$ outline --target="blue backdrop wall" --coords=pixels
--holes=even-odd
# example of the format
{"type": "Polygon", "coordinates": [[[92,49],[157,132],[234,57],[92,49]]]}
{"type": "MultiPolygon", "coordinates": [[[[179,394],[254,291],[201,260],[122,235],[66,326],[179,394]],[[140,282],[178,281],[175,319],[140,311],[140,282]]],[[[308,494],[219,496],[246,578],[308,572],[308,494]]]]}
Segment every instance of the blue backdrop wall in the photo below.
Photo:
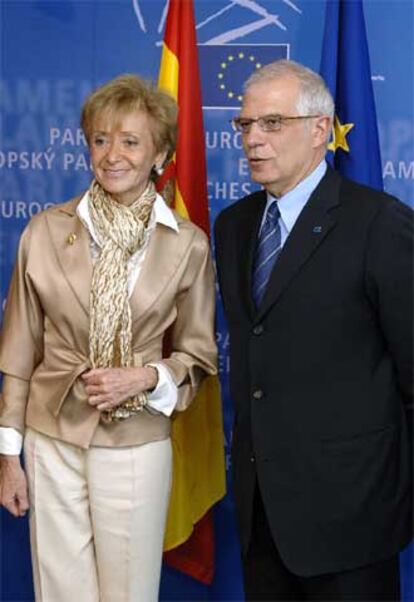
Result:
{"type": "MultiPolygon", "coordinates": [[[[20,233],[30,217],[51,204],[65,200],[87,187],[91,174],[85,141],[79,128],[80,106],[87,93],[97,85],[123,72],[135,72],[152,79],[157,79],[166,10],[165,0],[0,0],[0,106],[2,117],[0,124],[0,319],[20,233]]],[[[221,209],[253,189],[241,150],[240,137],[232,131],[228,120],[238,111],[241,84],[254,66],[282,57],[295,59],[319,70],[326,0],[195,0],[195,7],[201,69],[208,169],[208,187],[211,222],[221,209]]],[[[413,24],[413,3],[409,0],[365,0],[365,13],[379,128],[385,189],[410,205],[414,205],[413,24]]],[[[216,577],[211,587],[206,587],[170,569],[163,569],[161,600],[243,600],[231,494],[216,509],[217,562],[216,577]]],[[[13,520],[3,512],[0,516],[0,601],[32,600],[31,574],[26,521],[13,520]]],[[[224,400],[224,418],[227,449],[231,438],[232,413],[227,384],[228,362],[228,339],[219,307],[217,333],[224,400]]],[[[407,550],[402,557],[404,600],[414,600],[412,578],[412,554],[407,550]]],[[[231,475],[230,458],[226,452],[230,488],[231,475]]]]}

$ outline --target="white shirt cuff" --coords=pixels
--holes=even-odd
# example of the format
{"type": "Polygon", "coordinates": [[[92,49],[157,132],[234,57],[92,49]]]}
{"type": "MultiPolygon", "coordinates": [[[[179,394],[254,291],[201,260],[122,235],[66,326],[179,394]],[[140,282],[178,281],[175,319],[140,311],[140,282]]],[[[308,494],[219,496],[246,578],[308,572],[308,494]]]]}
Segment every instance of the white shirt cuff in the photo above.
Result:
{"type": "Polygon", "coordinates": [[[21,434],[15,429],[10,427],[0,427],[0,454],[9,455],[19,455],[22,449],[23,438],[21,434]]]}
{"type": "Polygon", "coordinates": [[[177,387],[168,369],[164,365],[156,363],[146,365],[152,366],[158,370],[158,381],[157,385],[153,391],[147,394],[148,398],[148,404],[151,408],[156,410],[167,416],[171,415],[177,403],[178,397],[178,392],[177,387]]]}

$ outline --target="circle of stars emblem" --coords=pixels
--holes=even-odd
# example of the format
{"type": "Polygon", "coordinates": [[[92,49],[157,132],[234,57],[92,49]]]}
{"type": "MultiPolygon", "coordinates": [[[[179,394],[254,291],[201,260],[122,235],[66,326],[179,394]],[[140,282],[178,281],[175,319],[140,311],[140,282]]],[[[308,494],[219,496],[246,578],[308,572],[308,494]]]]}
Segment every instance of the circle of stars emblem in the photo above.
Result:
{"type": "Polygon", "coordinates": [[[242,100],[242,94],[237,92],[229,87],[228,83],[226,81],[226,76],[230,67],[234,66],[238,62],[242,61],[252,65],[256,69],[260,69],[263,65],[255,59],[257,58],[252,54],[241,51],[236,53],[228,55],[227,59],[220,64],[221,71],[218,72],[217,77],[219,81],[219,87],[226,95],[229,100],[234,99],[241,102],[242,100]]]}

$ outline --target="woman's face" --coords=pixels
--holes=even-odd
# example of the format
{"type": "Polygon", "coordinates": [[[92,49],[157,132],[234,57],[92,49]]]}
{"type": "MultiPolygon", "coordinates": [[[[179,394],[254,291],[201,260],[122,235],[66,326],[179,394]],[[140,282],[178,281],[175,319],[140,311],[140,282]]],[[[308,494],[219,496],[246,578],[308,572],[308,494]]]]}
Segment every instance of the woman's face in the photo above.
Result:
{"type": "Polygon", "coordinates": [[[130,205],[142,194],[148,183],[152,167],[162,163],[166,153],[157,153],[154,144],[152,134],[152,122],[146,111],[136,110],[117,119],[106,116],[98,117],[94,122],[90,139],[90,150],[92,166],[96,178],[105,191],[121,204],[130,205]]]}

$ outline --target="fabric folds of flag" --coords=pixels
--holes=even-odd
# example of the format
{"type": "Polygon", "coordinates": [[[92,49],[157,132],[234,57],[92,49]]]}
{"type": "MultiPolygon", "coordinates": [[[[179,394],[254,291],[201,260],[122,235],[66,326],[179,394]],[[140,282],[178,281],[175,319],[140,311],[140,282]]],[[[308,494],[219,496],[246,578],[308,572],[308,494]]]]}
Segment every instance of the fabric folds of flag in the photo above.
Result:
{"type": "Polygon", "coordinates": [[[335,103],[335,117],[332,140],[329,149],[334,153],[328,153],[328,159],[340,173],[360,183],[382,190],[383,186],[376,113],[370,68],[370,64],[362,0],[327,0],[326,7],[325,26],[320,73],[325,80],[333,96],[335,103]]]}
{"type": "MultiPolygon", "coordinates": [[[[214,548],[213,525],[210,509],[225,493],[224,437],[223,432],[220,390],[218,377],[209,377],[204,382],[191,406],[184,413],[177,413],[173,419],[172,431],[174,478],[164,545],[164,560],[170,565],[207,584],[211,583],[214,573],[214,548]]],[[[191,220],[209,234],[204,131],[193,5],[192,0],[170,0],[167,17],[158,85],[175,98],[179,106],[177,147],[174,159],[163,174],[159,188],[173,184],[173,206],[180,215],[191,220]]]]}

